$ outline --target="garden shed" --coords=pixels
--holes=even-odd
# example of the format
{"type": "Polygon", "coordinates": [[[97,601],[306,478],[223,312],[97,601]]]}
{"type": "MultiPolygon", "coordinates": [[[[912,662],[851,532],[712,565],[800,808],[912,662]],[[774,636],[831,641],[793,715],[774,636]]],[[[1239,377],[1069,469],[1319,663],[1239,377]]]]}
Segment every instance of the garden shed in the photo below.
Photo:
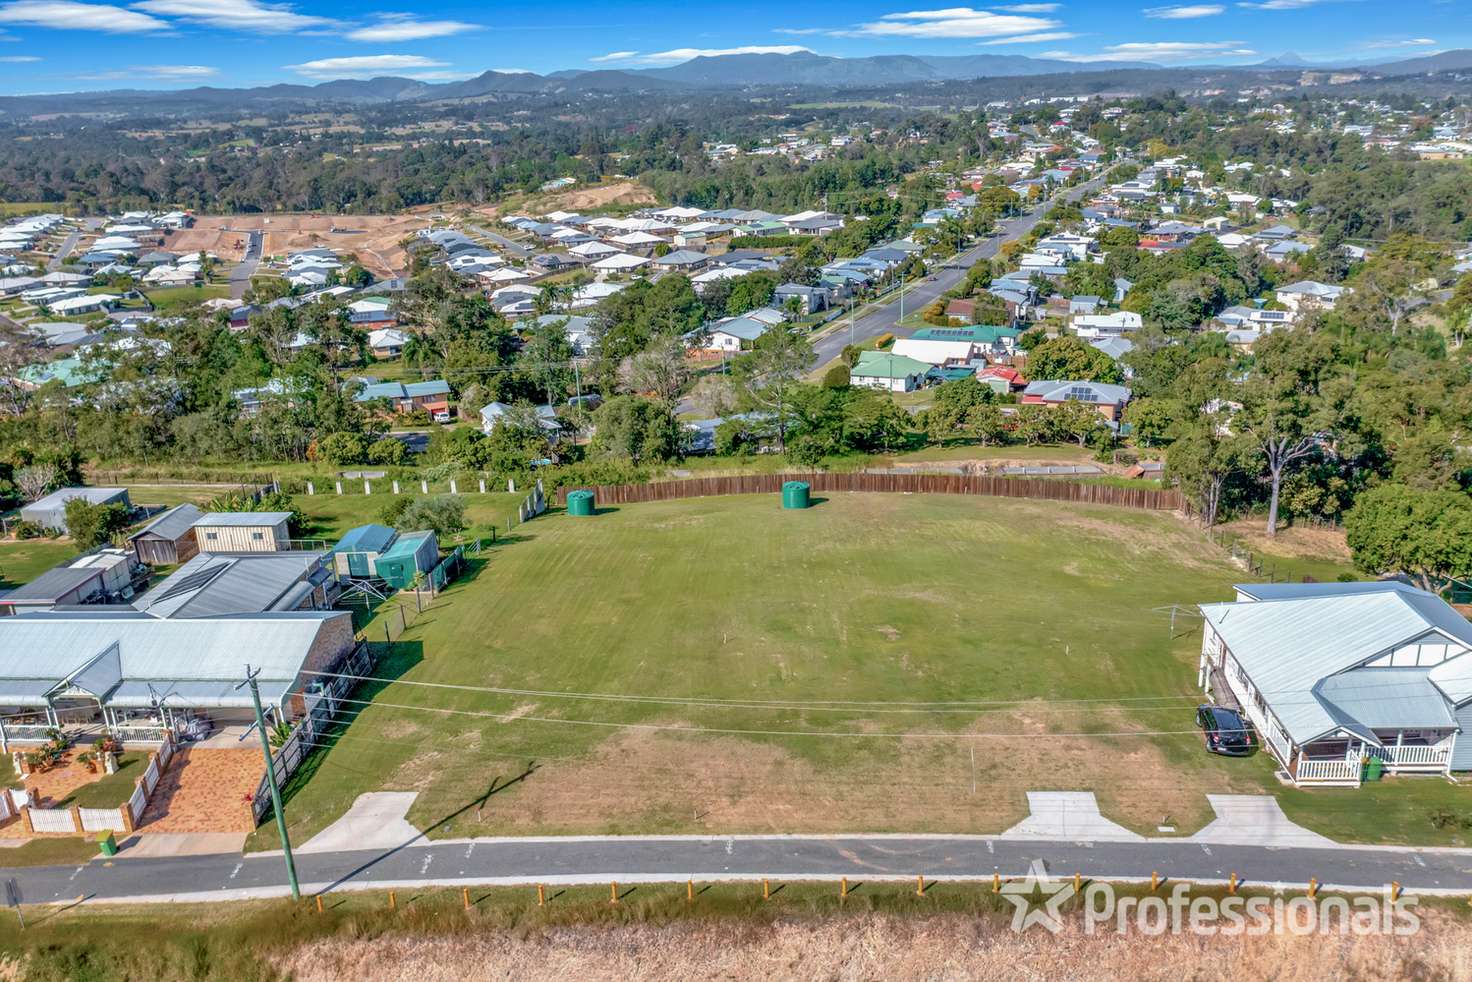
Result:
{"type": "Polygon", "coordinates": [[[439,552],[437,540],[434,531],[422,531],[401,534],[388,550],[380,555],[373,566],[377,575],[393,588],[402,589],[413,586],[417,573],[429,573],[439,562],[439,552]]]}

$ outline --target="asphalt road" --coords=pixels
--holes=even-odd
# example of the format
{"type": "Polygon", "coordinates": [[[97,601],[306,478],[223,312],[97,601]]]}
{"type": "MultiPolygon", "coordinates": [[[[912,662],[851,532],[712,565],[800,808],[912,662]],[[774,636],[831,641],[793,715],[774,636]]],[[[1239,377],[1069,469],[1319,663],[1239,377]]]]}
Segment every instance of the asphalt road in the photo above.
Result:
{"type": "Polygon", "coordinates": [[[246,249],[241,263],[231,270],[228,280],[232,299],[241,300],[248,288],[262,258],[263,236],[260,231],[246,233],[248,237],[246,249]]]}
{"type": "Polygon", "coordinates": [[[74,230],[64,239],[54,255],[48,262],[47,271],[55,271],[59,270],[76,245],[82,234],[81,230],[74,230]]]}
{"type": "Polygon", "coordinates": [[[531,255],[534,250],[507,237],[476,224],[467,224],[466,227],[475,233],[489,239],[496,244],[519,258],[524,259],[531,255]]]}
{"type": "MultiPolygon", "coordinates": [[[[1323,887],[1378,890],[1395,881],[1408,891],[1431,894],[1472,893],[1472,851],[1376,847],[1280,848],[1157,841],[1138,843],[1040,841],[984,837],[906,836],[805,837],[771,836],[453,840],[381,850],[296,855],[303,892],[318,893],[338,889],[544,883],[634,883],[761,879],[908,879],[920,874],[940,881],[1025,876],[1034,860],[1042,860],[1049,876],[1147,882],[1155,870],[1168,880],[1223,883],[1235,872],[1246,887],[1303,889],[1312,877],[1323,887]]],[[[278,896],[287,893],[284,865],[279,854],[232,854],[92,862],[87,865],[0,870],[0,878],[15,879],[25,904],[87,899],[232,899],[250,896],[278,896]]]]}
{"type": "MultiPolygon", "coordinates": [[[[932,275],[905,290],[902,304],[906,313],[920,310],[960,283],[971,266],[984,259],[994,258],[1003,244],[1023,238],[1041,221],[1047,210],[1060,199],[1055,197],[1021,216],[1000,222],[1001,234],[986,239],[962,253],[932,275]]],[[[901,300],[897,293],[894,299],[854,319],[851,331],[848,317],[836,318],[831,332],[813,344],[817,355],[814,365],[823,365],[838,357],[846,345],[861,343],[888,331],[894,331],[901,316],[901,300]]],[[[1074,202],[1104,185],[1104,177],[1100,176],[1066,191],[1061,200],[1074,202]]]]}

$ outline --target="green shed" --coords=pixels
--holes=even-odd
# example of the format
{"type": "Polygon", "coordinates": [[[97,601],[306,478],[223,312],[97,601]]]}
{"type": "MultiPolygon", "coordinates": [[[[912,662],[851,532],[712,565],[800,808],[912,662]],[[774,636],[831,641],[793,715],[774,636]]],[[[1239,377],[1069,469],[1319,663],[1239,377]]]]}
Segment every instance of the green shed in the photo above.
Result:
{"type": "Polygon", "coordinates": [[[590,490],[582,489],[570,492],[567,496],[567,513],[572,516],[588,517],[594,515],[596,504],[595,493],[590,490]]]}
{"type": "Polygon", "coordinates": [[[375,573],[391,587],[401,589],[412,587],[417,573],[429,573],[439,562],[439,551],[436,537],[433,530],[401,534],[388,550],[379,555],[374,564],[375,573]]]}

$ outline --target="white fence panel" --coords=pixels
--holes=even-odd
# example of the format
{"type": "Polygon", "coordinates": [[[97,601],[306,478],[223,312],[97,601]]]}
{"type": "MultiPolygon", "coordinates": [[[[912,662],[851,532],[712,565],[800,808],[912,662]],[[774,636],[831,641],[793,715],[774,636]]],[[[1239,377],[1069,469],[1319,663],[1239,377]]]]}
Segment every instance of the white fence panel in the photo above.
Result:
{"type": "Polygon", "coordinates": [[[174,753],[174,743],[171,735],[165,737],[162,745],[158,753],[158,759],[161,769],[166,768],[171,760],[174,753]]]}
{"type": "Polygon", "coordinates": [[[66,809],[41,809],[31,808],[30,812],[32,827],[36,832],[57,833],[75,833],[76,829],[71,812],[66,809]]]}
{"type": "Polygon", "coordinates": [[[12,802],[10,794],[0,791],[0,822],[5,821],[17,815],[17,811],[12,802]]]}
{"type": "Polygon", "coordinates": [[[113,831],[122,832],[126,830],[119,808],[94,809],[90,808],[80,808],[79,811],[84,831],[89,832],[113,831]]]}
{"type": "Polygon", "coordinates": [[[137,786],[127,805],[134,820],[135,824],[140,820],[147,804],[147,795],[142,786],[137,786]]]}
{"type": "Polygon", "coordinates": [[[1297,782],[1351,782],[1358,784],[1360,780],[1360,766],[1357,761],[1353,762],[1338,759],[1318,760],[1300,759],[1297,766],[1296,777],[1297,782]]]}
{"type": "Polygon", "coordinates": [[[157,758],[152,758],[143,776],[145,790],[149,795],[153,791],[159,779],[160,775],[157,758]]]}

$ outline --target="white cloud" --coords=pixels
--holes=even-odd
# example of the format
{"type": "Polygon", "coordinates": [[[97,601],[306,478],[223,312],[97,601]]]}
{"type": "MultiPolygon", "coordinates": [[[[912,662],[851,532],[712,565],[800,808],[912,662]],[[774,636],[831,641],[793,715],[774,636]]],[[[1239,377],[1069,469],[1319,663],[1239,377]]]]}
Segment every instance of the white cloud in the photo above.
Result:
{"type": "Polygon", "coordinates": [[[167,30],[169,25],[164,21],[146,14],[113,6],[77,2],[73,0],[17,0],[0,6],[0,23],[68,30],[88,30],[109,33],[149,33],[167,30]]]}
{"type": "Polygon", "coordinates": [[[411,14],[389,13],[378,15],[378,22],[351,30],[345,35],[350,40],[368,42],[396,42],[448,36],[480,29],[479,25],[453,20],[422,21],[411,14]]]}
{"type": "Polygon", "coordinates": [[[41,58],[37,56],[0,56],[0,63],[15,64],[40,62],[41,58]]]}
{"type": "Polygon", "coordinates": [[[219,70],[215,67],[194,65],[151,65],[149,66],[136,66],[134,70],[139,73],[155,78],[166,79],[180,79],[203,78],[211,77],[219,74],[219,70]]]}
{"type": "Polygon", "coordinates": [[[140,0],[132,5],[137,10],[159,15],[177,17],[185,21],[214,27],[266,34],[288,33],[331,26],[334,22],[325,18],[297,13],[291,5],[276,3],[263,3],[256,0],[140,0]]]}
{"type": "Polygon", "coordinates": [[[1243,0],[1243,2],[1238,2],[1237,6],[1242,8],[1264,10],[1291,10],[1300,9],[1316,5],[1321,0],[1261,0],[1261,2],[1251,2],[1251,0],[1243,0]]]}
{"type": "Polygon", "coordinates": [[[1060,51],[1044,52],[1041,57],[1078,62],[1123,61],[1180,62],[1257,56],[1258,52],[1245,47],[1241,41],[1221,42],[1133,42],[1111,45],[1096,53],[1082,54],[1060,51]]]}
{"type": "Polygon", "coordinates": [[[1025,3],[998,7],[997,9],[1013,13],[1028,14],[1053,12],[1061,7],[1061,3],[1025,3]]]}
{"type": "Polygon", "coordinates": [[[1214,16],[1224,13],[1225,7],[1218,4],[1197,4],[1195,5],[1166,6],[1146,8],[1143,12],[1146,17],[1158,19],[1193,19],[1214,16]]]}
{"type": "Polygon", "coordinates": [[[616,51],[603,55],[589,58],[588,61],[594,63],[605,63],[629,60],[638,56],[639,52],[630,50],[624,51],[616,51]]]}
{"type": "Polygon", "coordinates": [[[862,24],[850,32],[841,33],[864,36],[916,38],[987,38],[1043,32],[1060,27],[1061,22],[1047,18],[996,13],[964,7],[902,12],[884,15],[879,21],[862,24]]]}
{"type": "Polygon", "coordinates": [[[300,74],[317,79],[360,78],[386,74],[396,74],[408,69],[442,69],[448,67],[447,63],[422,56],[383,54],[379,55],[324,58],[286,67],[300,74]]]}
{"type": "Polygon", "coordinates": [[[1391,40],[1382,40],[1364,43],[1361,47],[1368,49],[1392,49],[1414,47],[1423,47],[1436,46],[1438,41],[1427,38],[1415,38],[1411,39],[1391,40]]]}
{"type": "Polygon", "coordinates": [[[784,55],[802,53],[812,53],[810,48],[794,45],[777,45],[773,46],[752,45],[724,49],[704,48],[681,48],[639,55],[625,60],[644,65],[659,66],[673,65],[699,57],[715,57],[731,55],[756,54],[777,54],[784,55]]]}
{"type": "Polygon", "coordinates": [[[1049,42],[1074,39],[1081,36],[1075,32],[1059,31],[1015,36],[980,42],[981,45],[990,46],[1026,43],[1032,43],[1049,42]]]}

